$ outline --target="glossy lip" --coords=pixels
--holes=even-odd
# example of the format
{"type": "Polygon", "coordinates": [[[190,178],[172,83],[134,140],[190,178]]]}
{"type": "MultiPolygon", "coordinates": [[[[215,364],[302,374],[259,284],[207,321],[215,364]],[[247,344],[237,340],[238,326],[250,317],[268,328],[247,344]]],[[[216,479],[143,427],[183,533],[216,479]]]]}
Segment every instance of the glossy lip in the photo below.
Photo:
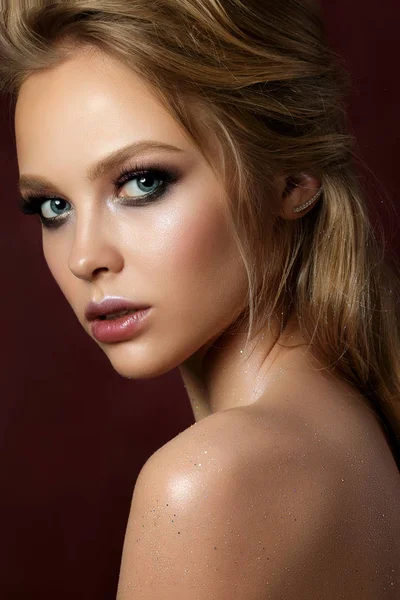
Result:
{"type": "Polygon", "coordinates": [[[104,319],[93,319],[90,324],[91,333],[99,342],[108,344],[121,342],[130,340],[140,332],[141,332],[148,322],[148,317],[152,310],[151,306],[150,308],[129,313],[120,317],[108,320],[104,319]]]}
{"type": "Polygon", "coordinates": [[[85,316],[87,320],[92,321],[102,316],[127,310],[143,310],[151,307],[143,303],[133,302],[120,297],[106,297],[100,302],[91,301],[87,306],[85,312],[85,316]]]}

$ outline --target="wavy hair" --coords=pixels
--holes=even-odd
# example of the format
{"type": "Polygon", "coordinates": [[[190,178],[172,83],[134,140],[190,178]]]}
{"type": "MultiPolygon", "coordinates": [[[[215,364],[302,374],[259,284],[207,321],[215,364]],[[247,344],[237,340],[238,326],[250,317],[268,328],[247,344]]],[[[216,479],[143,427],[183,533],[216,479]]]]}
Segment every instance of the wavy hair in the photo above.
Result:
{"type": "Polygon", "coordinates": [[[373,228],[354,164],[356,142],[348,126],[344,100],[349,90],[349,75],[327,44],[319,6],[314,0],[134,0],[79,0],[57,1],[32,1],[9,2],[0,16],[0,90],[16,102],[22,83],[32,74],[58,66],[76,50],[86,47],[100,50],[121,61],[148,84],[224,182],[227,193],[227,215],[248,275],[247,322],[248,339],[278,316],[282,331],[292,310],[296,312],[302,334],[324,359],[326,370],[334,367],[368,399],[369,406],[378,416],[394,457],[398,460],[400,433],[400,324],[399,316],[400,280],[398,263],[385,255],[385,243],[373,228]],[[280,198],[275,181],[276,174],[284,175],[290,185],[296,185],[296,177],[305,171],[321,179],[324,194],[312,210],[297,220],[285,220],[278,216],[280,198]],[[210,136],[216,136],[221,152],[218,162],[209,147],[210,136]]]}

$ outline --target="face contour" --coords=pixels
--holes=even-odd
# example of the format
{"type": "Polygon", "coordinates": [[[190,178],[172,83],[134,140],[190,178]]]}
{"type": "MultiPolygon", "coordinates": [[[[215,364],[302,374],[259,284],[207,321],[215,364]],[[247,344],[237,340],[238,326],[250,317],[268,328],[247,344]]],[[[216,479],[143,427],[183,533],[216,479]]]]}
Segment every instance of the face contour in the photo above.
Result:
{"type": "MultiPolygon", "coordinates": [[[[22,86],[16,107],[15,122],[17,152],[20,175],[45,179],[50,183],[42,192],[59,200],[45,200],[41,206],[42,215],[49,219],[57,217],[57,227],[42,227],[44,257],[52,274],[83,327],[105,352],[116,371],[125,377],[142,378],[158,376],[178,366],[225,330],[242,309],[247,285],[245,270],[224,214],[225,195],[220,181],[174,119],[159,103],[144,82],[117,61],[103,54],[79,52],[67,62],[50,71],[30,76],[22,86]],[[141,327],[130,339],[119,342],[99,342],[93,335],[84,311],[90,301],[100,302],[106,296],[115,296],[152,307],[141,327]],[[181,150],[147,149],[135,154],[133,150],[121,163],[99,173],[96,179],[88,178],[87,171],[109,154],[129,145],[143,140],[172,145],[181,150]],[[157,169],[172,175],[172,181],[166,183],[159,177],[132,176],[116,188],[115,183],[125,168],[131,171],[157,169]]],[[[23,196],[29,196],[32,188],[23,188],[23,196]]]]}

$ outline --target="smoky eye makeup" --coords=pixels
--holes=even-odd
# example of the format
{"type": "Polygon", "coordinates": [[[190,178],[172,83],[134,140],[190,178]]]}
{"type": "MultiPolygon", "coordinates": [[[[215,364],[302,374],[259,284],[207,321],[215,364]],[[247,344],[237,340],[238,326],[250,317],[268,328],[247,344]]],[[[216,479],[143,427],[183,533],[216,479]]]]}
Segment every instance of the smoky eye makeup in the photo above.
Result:
{"type": "MultiPolygon", "coordinates": [[[[158,161],[150,161],[137,161],[126,166],[119,171],[117,176],[112,178],[113,196],[119,203],[126,206],[139,207],[150,205],[163,197],[169,192],[172,185],[180,179],[181,171],[174,167],[169,166],[158,161]],[[118,197],[119,192],[125,187],[130,189],[125,196],[118,197]]],[[[68,218],[70,210],[66,207],[72,203],[56,195],[38,192],[27,193],[19,197],[19,210],[26,215],[36,215],[45,228],[59,228],[68,218]],[[49,216],[49,212],[53,212],[56,216],[49,216]],[[66,211],[66,212],[57,213],[57,211],[66,211]]]]}

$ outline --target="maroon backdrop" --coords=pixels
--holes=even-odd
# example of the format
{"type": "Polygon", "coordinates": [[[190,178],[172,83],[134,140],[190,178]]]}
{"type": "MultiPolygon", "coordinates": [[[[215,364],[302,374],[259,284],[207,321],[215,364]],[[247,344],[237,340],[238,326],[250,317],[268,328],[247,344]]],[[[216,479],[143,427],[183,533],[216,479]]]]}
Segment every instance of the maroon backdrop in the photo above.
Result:
{"type": "MultiPolygon", "coordinates": [[[[105,356],[85,333],[51,277],[42,255],[40,227],[16,211],[16,180],[18,175],[13,138],[13,117],[5,101],[0,106],[0,188],[3,216],[0,222],[1,282],[0,310],[3,341],[1,359],[0,446],[1,514],[0,599],[5,600],[110,600],[115,598],[124,535],[133,489],[138,472],[150,454],[193,422],[190,406],[177,371],[149,381],[128,381],[116,374],[105,356]]],[[[359,165],[359,173],[366,185],[373,210],[383,215],[389,246],[396,249],[396,213],[390,210],[390,199],[398,207],[398,168],[400,141],[398,55],[398,27],[400,12],[399,0],[325,0],[323,4],[331,44],[343,60],[352,77],[353,89],[349,102],[351,122],[364,166],[359,165]]]]}

